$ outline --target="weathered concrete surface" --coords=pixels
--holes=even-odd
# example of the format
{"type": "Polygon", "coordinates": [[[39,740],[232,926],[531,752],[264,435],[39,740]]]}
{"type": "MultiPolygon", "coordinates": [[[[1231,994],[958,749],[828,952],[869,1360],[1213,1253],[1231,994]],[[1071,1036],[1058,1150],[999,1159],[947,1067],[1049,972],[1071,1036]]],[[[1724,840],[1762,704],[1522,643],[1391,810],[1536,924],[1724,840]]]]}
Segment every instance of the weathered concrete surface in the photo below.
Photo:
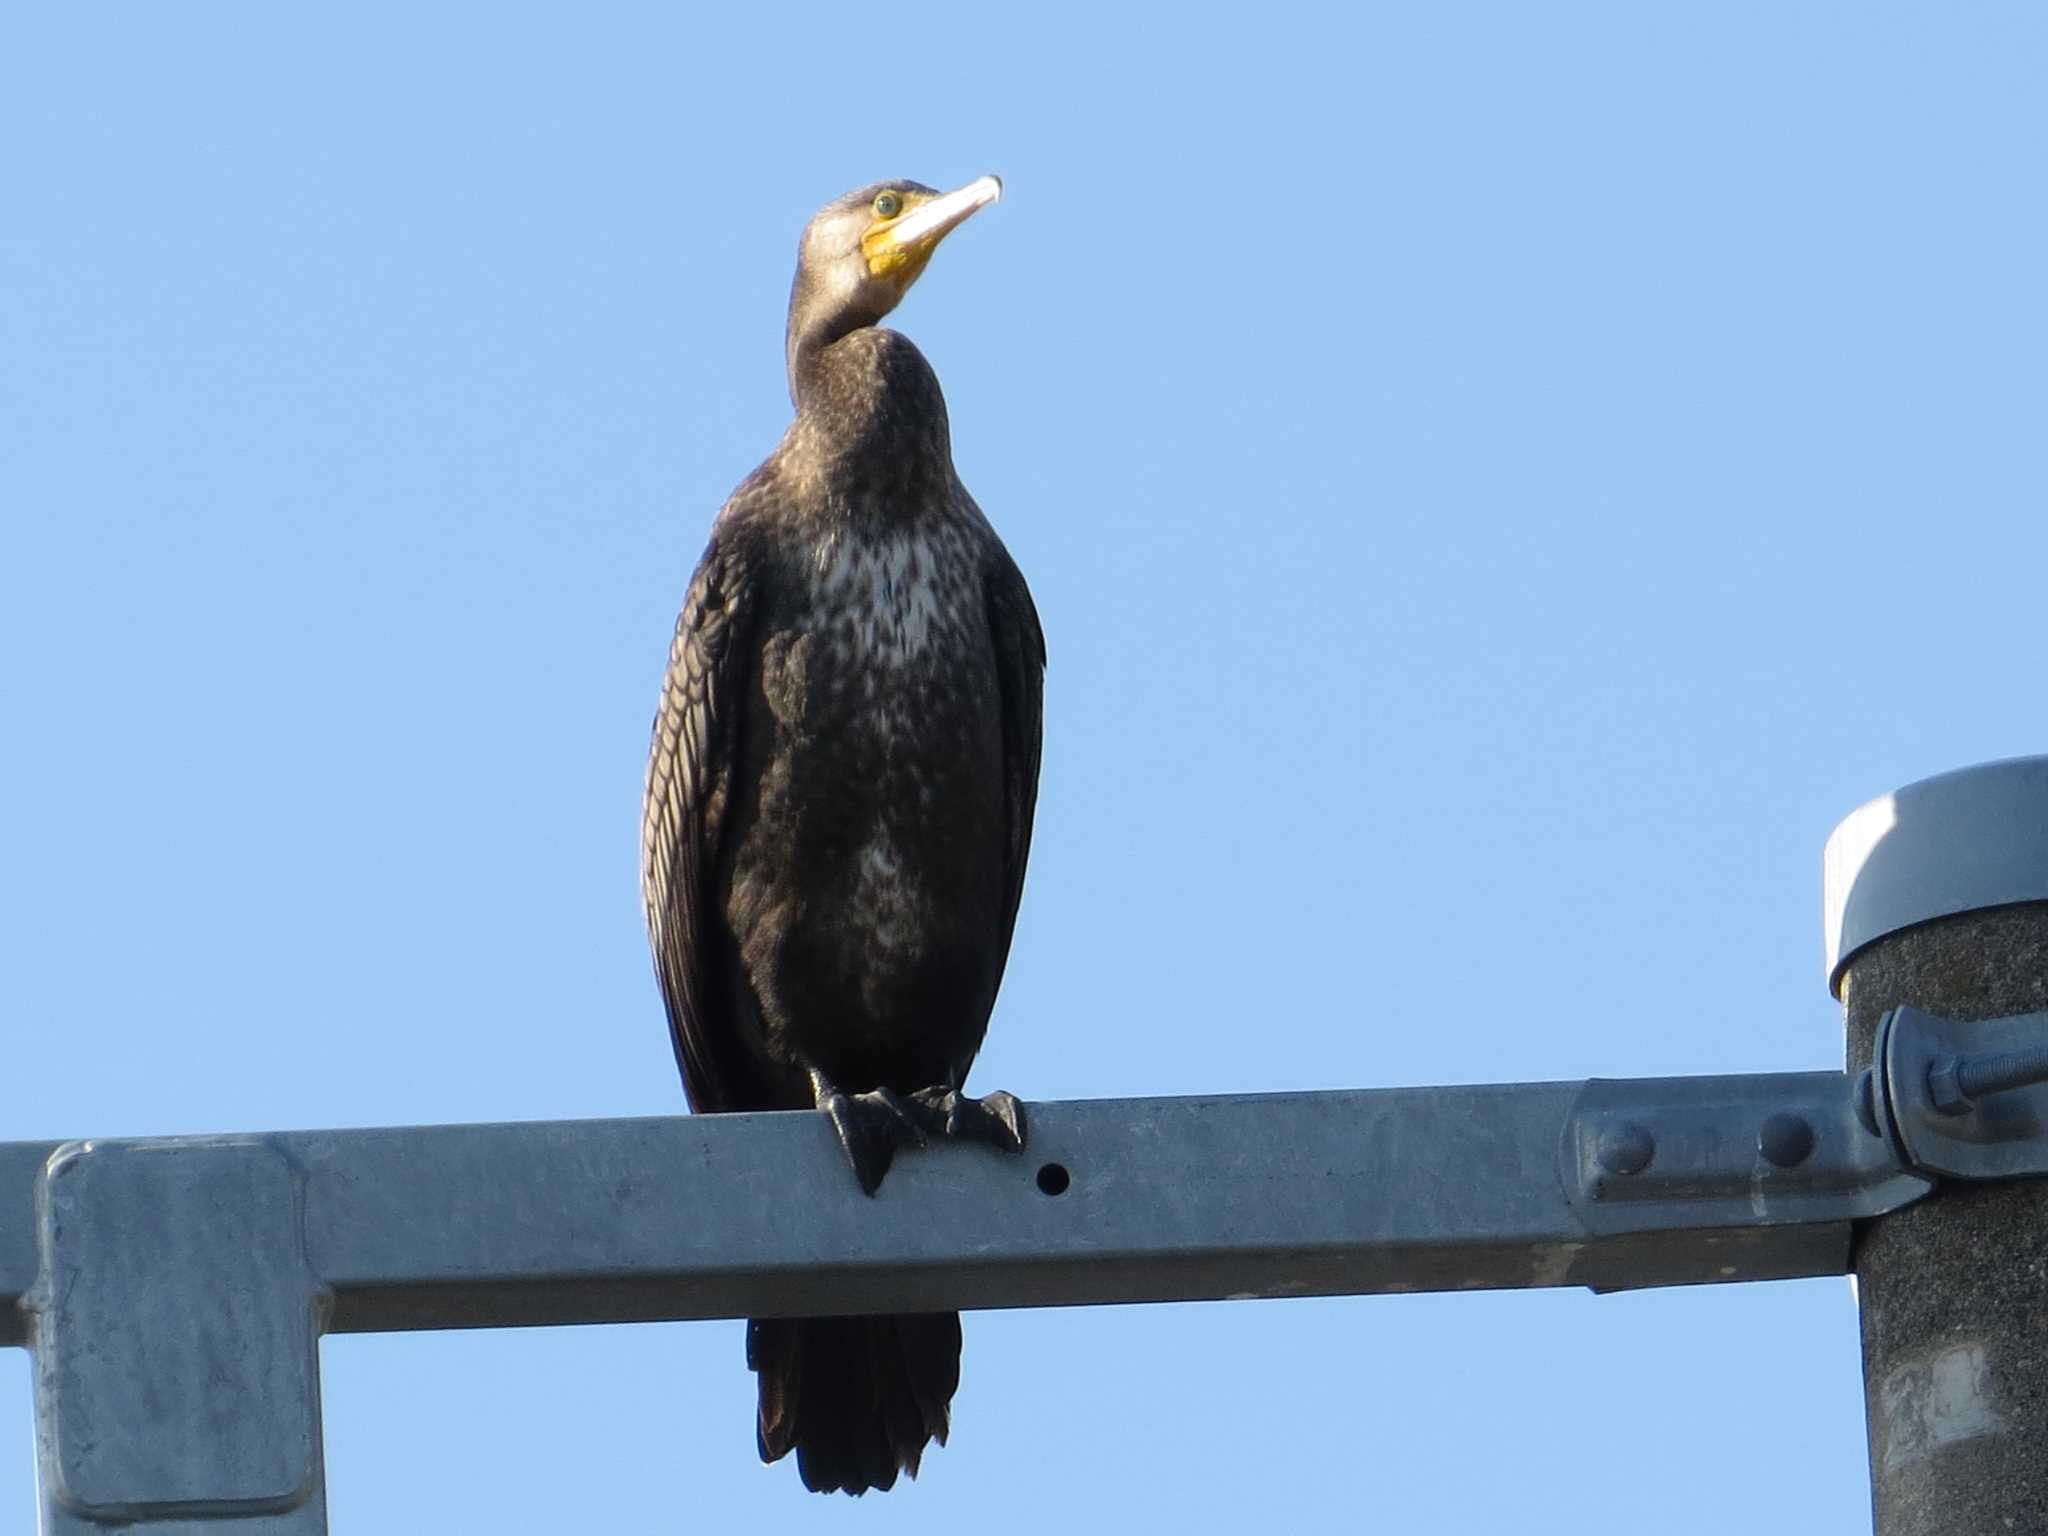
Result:
{"type": "MultiPolygon", "coordinates": [[[[1858,1247],[1855,1265],[1861,1308],[1875,1523],[1879,1536],[2037,1536],[2048,1531],[2048,1180],[1945,1189],[1933,1198],[1874,1223],[1858,1247]]],[[[1959,1022],[2048,1009],[2048,902],[1950,916],[1890,935],[1853,957],[1842,980],[1849,1071],[1868,1066],[1877,1022],[1887,1010],[1906,1003],[1959,1022]]]]}

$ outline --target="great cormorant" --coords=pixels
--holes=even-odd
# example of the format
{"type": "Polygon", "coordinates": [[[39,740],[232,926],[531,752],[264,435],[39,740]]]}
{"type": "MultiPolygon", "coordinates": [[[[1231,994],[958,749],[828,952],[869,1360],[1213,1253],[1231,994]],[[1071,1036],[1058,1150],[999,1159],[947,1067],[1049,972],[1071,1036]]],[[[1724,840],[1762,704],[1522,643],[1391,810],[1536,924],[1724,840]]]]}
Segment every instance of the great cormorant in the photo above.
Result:
{"type": "MultiPolygon", "coordinates": [[[[948,232],[1001,194],[993,177],[943,195],[912,181],[883,182],[830,202],[805,228],[788,314],[787,368],[796,417],[776,449],[722,507],[680,613],[653,735],[643,821],[643,891],[655,963],[688,1100],[696,1112],[815,1108],[829,1114],[863,1190],[875,1192],[897,1148],[934,1135],[973,1137],[1021,1150],[1025,1125],[1012,1095],[967,1098],[960,1090],[985,1032],[1008,953],[1025,871],[1039,772],[1044,642],[1026,582],[953,469],[944,399],[932,368],[908,338],[880,327],[948,232]]],[[[795,1449],[803,1482],[816,1491],[886,1489],[947,1431],[961,1342],[958,1314],[750,1321],[747,1359],[759,1378],[758,1448],[768,1462],[795,1449]]]]}

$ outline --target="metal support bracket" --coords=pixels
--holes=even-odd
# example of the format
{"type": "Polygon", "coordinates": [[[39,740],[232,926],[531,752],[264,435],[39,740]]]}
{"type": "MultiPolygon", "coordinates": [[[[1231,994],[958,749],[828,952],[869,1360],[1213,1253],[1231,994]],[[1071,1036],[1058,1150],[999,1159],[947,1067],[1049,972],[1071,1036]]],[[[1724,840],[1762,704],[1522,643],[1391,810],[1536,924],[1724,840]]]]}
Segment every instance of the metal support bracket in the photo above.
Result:
{"type": "Polygon", "coordinates": [[[241,1536],[317,1536],[325,1527],[316,1349],[322,1302],[299,1239],[298,1182],[287,1159],[260,1138],[70,1144],[49,1157],[36,1193],[42,1272],[25,1305],[33,1319],[44,1536],[73,1536],[136,1525],[203,1531],[228,1520],[241,1536]]]}
{"type": "Polygon", "coordinates": [[[35,1350],[39,1476],[45,1536],[322,1536],[325,1530],[316,1339],[325,1332],[1554,1286],[1612,1289],[1839,1274],[1847,1271],[1856,1223],[1920,1199],[1937,1180],[2048,1172],[2047,1014],[1959,1027],[1903,1008],[1885,1024],[1878,1074],[1803,1073],[1033,1105],[1027,1157],[950,1144],[901,1157],[876,1198],[861,1195],[822,1116],[804,1113],[0,1145],[0,1342],[35,1350]]]}
{"type": "Polygon", "coordinates": [[[2048,1012],[1960,1023],[1902,1006],[1881,1019],[1873,1050],[1874,1067],[1859,1079],[1859,1111],[1885,1140],[1900,1163],[1940,1177],[1977,1180],[2048,1175],[2048,1012]]]}
{"type": "Polygon", "coordinates": [[[1897,1159],[1890,1145],[1858,1117],[1852,1080],[1839,1074],[1776,1074],[1733,1077],[1587,1081],[1568,1120],[1561,1156],[1564,1178],[1580,1218],[1594,1233],[1664,1231],[1707,1227],[1746,1228],[1871,1218],[1924,1196],[1932,1182],[1897,1159]]]}

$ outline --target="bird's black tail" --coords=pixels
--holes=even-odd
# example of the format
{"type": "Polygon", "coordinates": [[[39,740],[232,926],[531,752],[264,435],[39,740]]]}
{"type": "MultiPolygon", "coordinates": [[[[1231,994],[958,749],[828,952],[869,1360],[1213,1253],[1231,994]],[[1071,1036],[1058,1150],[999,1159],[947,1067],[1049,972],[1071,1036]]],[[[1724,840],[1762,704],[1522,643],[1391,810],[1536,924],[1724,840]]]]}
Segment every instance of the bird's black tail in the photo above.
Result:
{"type": "Polygon", "coordinates": [[[759,1403],[757,1438],[762,1460],[772,1463],[794,1449],[803,1483],[813,1491],[854,1493],[892,1488],[900,1470],[915,1477],[926,1443],[947,1441],[950,1401],[958,1383],[962,1334],[958,1313],[749,1321],[747,1339],[748,1364],[758,1375],[759,1403]]]}

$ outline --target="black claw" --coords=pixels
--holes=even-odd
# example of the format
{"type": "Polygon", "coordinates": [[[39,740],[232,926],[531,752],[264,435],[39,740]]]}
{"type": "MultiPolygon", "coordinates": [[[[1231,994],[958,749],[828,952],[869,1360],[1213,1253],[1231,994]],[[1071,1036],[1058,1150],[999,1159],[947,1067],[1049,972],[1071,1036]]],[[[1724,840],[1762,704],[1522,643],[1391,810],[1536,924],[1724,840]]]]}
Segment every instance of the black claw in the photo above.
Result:
{"type": "Polygon", "coordinates": [[[864,1194],[875,1196],[900,1147],[926,1145],[926,1135],[917,1118],[903,1100],[886,1088],[850,1095],[829,1088],[819,1093],[819,1106],[829,1117],[864,1194]]]}
{"type": "Polygon", "coordinates": [[[982,1142],[1008,1152],[1022,1151],[1026,1137],[1023,1106],[1015,1096],[1005,1091],[994,1092],[981,1099],[970,1098],[949,1087],[935,1086],[910,1095],[913,1111],[928,1130],[946,1139],[982,1142]]]}
{"type": "Polygon", "coordinates": [[[981,1102],[982,1107],[1002,1130],[996,1142],[1006,1151],[1021,1153],[1025,1148],[1027,1136],[1024,1106],[1013,1094],[999,1090],[986,1096],[981,1102]]]}

